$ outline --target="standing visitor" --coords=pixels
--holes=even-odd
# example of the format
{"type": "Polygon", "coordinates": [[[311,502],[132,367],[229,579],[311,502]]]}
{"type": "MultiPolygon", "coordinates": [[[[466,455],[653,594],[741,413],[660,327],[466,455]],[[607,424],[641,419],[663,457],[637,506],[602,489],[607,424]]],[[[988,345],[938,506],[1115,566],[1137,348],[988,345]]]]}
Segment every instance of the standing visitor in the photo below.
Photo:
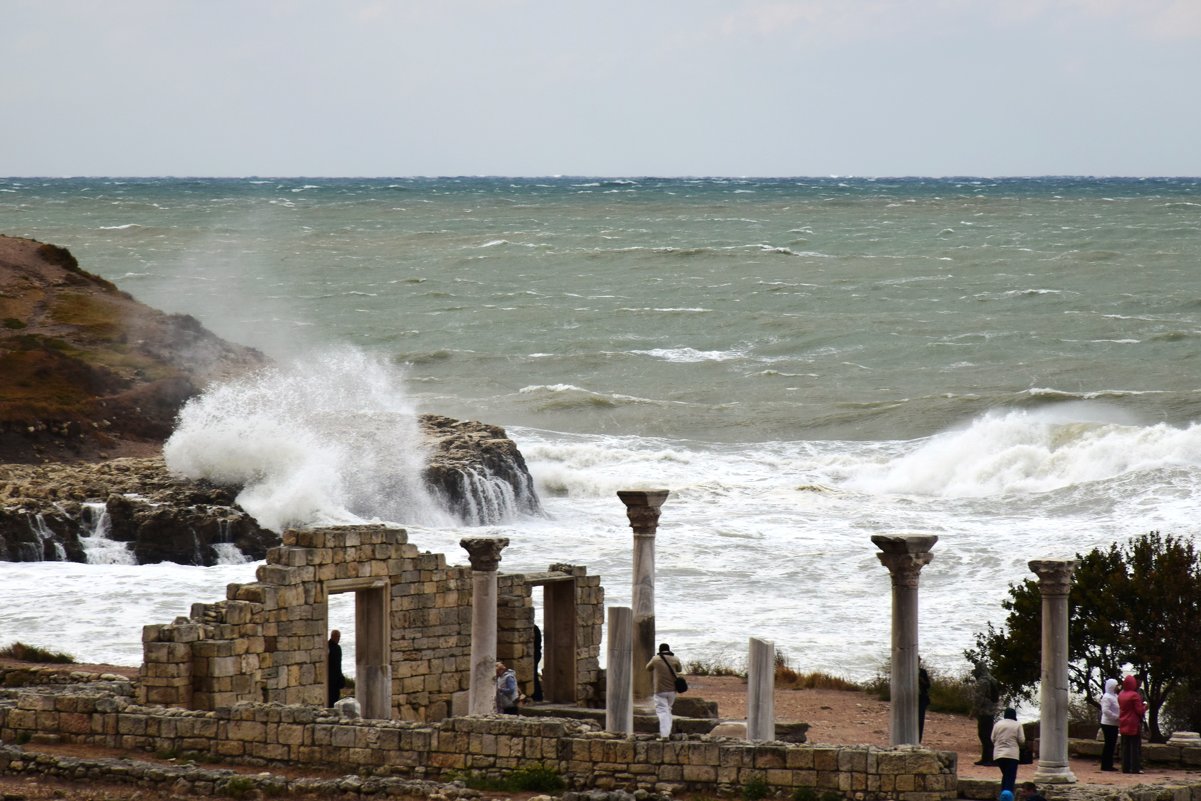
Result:
{"type": "Polygon", "coordinates": [[[1001,773],[1001,787],[1003,791],[1007,790],[1012,794],[1015,787],[1021,748],[1025,744],[1024,730],[1017,720],[1016,711],[1012,708],[1006,708],[1002,718],[995,723],[990,736],[993,746],[993,758],[1001,773]]]}
{"type": "Polygon", "coordinates": [[[982,662],[975,665],[973,672],[974,678],[972,704],[972,715],[976,718],[978,739],[981,745],[981,759],[974,764],[990,766],[994,764],[993,743],[991,737],[997,709],[997,703],[1000,697],[999,684],[982,662]]]}
{"type": "Polygon", "coordinates": [[[930,704],[930,696],[931,680],[928,672],[922,665],[919,656],[918,687],[918,715],[919,745],[924,735],[924,725],[927,709],[930,704]]]}
{"type": "Polygon", "coordinates": [[[517,704],[518,706],[519,692],[516,677],[515,670],[507,668],[504,663],[497,661],[495,667],[497,680],[496,695],[496,712],[506,714],[518,714],[517,704]]]}
{"type": "Polygon", "coordinates": [[[1123,681],[1123,691],[1118,695],[1119,707],[1119,728],[1121,748],[1121,769],[1123,773],[1142,773],[1141,760],[1141,729],[1143,717],[1147,707],[1138,689],[1138,680],[1134,675],[1127,675],[1123,681]]]}
{"type": "Polygon", "coordinates": [[[659,722],[659,736],[664,739],[670,736],[673,721],[672,714],[672,706],[676,697],[676,679],[682,668],[680,661],[671,651],[668,643],[659,644],[658,653],[647,663],[646,670],[653,672],[653,695],[654,705],[659,722]]]}
{"type": "Polygon", "coordinates": [[[331,630],[328,644],[327,677],[328,705],[331,709],[339,699],[346,682],[342,669],[342,651],[340,645],[340,630],[331,630]]]}
{"type": "Polygon", "coordinates": [[[532,699],[533,701],[540,702],[544,700],[543,690],[540,675],[540,664],[542,657],[542,645],[543,643],[541,629],[535,624],[533,628],[534,634],[534,674],[533,678],[534,688],[532,699]]]}
{"type": "Polygon", "coordinates": [[[1114,762],[1118,739],[1120,716],[1119,696],[1117,692],[1118,682],[1115,678],[1106,679],[1105,688],[1100,703],[1100,727],[1103,733],[1104,742],[1101,760],[1101,771],[1115,771],[1114,762]]]}

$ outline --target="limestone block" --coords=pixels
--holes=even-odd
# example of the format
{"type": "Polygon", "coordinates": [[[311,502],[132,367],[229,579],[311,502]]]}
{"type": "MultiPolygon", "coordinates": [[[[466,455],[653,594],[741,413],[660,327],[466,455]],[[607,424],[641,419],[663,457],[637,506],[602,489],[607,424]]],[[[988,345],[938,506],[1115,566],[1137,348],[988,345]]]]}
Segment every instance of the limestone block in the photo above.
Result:
{"type": "Polygon", "coordinates": [[[143,643],[150,643],[159,641],[162,631],[167,627],[163,625],[144,625],[142,632],[142,639],[143,643]]]}

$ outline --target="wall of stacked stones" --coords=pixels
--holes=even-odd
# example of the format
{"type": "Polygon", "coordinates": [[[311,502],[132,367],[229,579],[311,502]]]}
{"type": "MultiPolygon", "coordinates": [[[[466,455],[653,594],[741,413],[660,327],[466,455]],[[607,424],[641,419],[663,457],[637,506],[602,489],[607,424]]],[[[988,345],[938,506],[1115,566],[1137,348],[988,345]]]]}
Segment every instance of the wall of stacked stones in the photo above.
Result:
{"type": "MultiPolygon", "coordinates": [[[[284,532],[282,546],[270,549],[254,583],[228,585],[225,601],[193,604],[189,616],[177,618],[172,624],[145,626],[139,699],[144,703],[210,710],[245,702],[324,705],[328,626],[328,583],[384,581],[389,589],[389,620],[394,716],[407,720],[437,720],[451,715],[453,696],[469,689],[472,571],[469,566],[447,566],[445,555],[419,552],[403,530],[374,527],[341,527],[284,532]]],[[[533,596],[523,575],[499,575],[497,658],[515,667],[527,694],[533,693],[533,596]]],[[[600,578],[587,576],[583,567],[556,565],[552,568],[576,577],[578,702],[596,702],[603,681],[599,666],[600,638],[604,612],[600,578]]]]}
{"type": "Polygon", "coordinates": [[[668,740],[647,737],[630,739],[597,730],[592,724],[570,720],[503,716],[448,719],[439,723],[335,719],[316,707],[249,704],[208,712],[139,706],[124,698],[86,693],[32,694],[19,694],[14,707],[0,705],[0,739],[11,743],[57,735],[65,741],[122,749],[186,755],[216,755],[231,762],[259,765],[292,763],[415,778],[447,780],[470,773],[496,777],[513,770],[538,766],[554,769],[576,788],[634,789],[732,793],[755,779],[765,781],[769,787],[787,792],[800,786],[832,791],[864,801],[889,798],[904,801],[937,801],[956,797],[956,754],[909,747],[890,749],[762,743],[697,736],[668,740]]]}

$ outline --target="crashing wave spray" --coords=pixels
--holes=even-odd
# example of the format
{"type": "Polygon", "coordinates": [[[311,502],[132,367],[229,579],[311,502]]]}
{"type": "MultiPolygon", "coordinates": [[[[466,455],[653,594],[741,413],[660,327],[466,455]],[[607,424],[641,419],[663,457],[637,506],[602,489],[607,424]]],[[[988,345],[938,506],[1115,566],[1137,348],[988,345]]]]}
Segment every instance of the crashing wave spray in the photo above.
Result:
{"type": "Polygon", "coordinates": [[[399,369],[359,350],[346,348],[295,361],[286,367],[268,369],[237,381],[211,387],[181,410],[176,430],[163,448],[166,462],[171,471],[228,485],[243,485],[237,502],[263,526],[278,532],[289,526],[349,524],[376,520],[432,526],[450,525],[454,521],[432,498],[422,478],[427,456],[416,416],[404,391],[399,369]]]}

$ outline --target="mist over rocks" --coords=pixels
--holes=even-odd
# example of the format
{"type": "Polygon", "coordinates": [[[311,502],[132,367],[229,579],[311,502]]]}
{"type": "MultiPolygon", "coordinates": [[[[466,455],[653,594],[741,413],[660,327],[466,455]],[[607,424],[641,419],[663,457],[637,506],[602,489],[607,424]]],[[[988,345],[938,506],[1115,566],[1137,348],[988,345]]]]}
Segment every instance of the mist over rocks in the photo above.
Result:
{"type": "Polygon", "coordinates": [[[261,559],[285,526],[371,520],[424,525],[485,525],[541,510],[531,477],[516,446],[500,427],[413,412],[394,366],[352,349],[311,357],[303,369],[277,366],[259,351],[225,342],[188,315],[168,315],[141,304],[106,280],[81,270],[70,252],[58,246],[0,235],[0,561],[65,560],[212,565],[227,559],[261,559]]]}

